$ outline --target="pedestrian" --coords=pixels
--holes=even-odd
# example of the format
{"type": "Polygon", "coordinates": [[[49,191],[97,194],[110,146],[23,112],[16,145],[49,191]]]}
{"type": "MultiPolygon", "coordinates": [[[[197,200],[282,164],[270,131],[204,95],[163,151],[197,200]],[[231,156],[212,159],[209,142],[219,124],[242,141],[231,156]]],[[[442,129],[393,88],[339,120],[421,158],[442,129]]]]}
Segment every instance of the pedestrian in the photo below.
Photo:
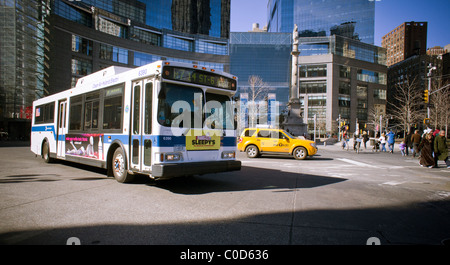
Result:
{"type": "Polygon", "coordinates": [[[422,167],[426,167],[433,168],[434,166],[434,157],[433,159],[431,144],[432,146],[432,135],[431,133],[427,133],[423,138],[418,148],[420,151],[420,158],[419,163],[422,167]]]}
{"type": "Polygon", "coordinates": [[[400,143],[399,148],[401,152],[402,156],[406,156],[407,155],[406,153],[408,148],[406,144],[406,139],[405,139],[400,143]]]}
{"type": "Polygon", "coordinates": [[[411,140],[413,147],[413,156],[414,158],[416,154],[419,154],[418,148],[421,141],[421,137],[419,133],[419,130],[415,130],[415,133],[411,136],[411,140]]]}
{"type": "Polygon", "coordinates": [[[366,149],[367,146],[366,145],[367,141],[369,141],[369,137],[367,132],[365,130],[363,133],[363,138],[364,148],[366,149]]]}
{"type": "Polygon", "coordinates": [[[434,142],[434,149],[436,154],[438,158],[438,160],[443,160],[446,164],[447,168],[450,168],[450,162],[448,159],[448,147],[446,141],[447,141],[445,133],[447,133],[443,130],[441,130],[436,138],[434,142]]]}
{"type": "Polygon", "coordinates": [[[434,149],[434,143],[437,136],[439,135],[440,131],[441,130],[437,129],[433,132],[433,141],[432,145],[433,155],[435,162],[435,167],[438,167],[438,159],[439,161],[437,153],[434,149]]]}
{"type": "Polygon", "coordinates": [[[348,132],[346,131],[343,132],[342,141],[342,149],[345,149],[346,147],[347,151],[349,147],[348,144],[349,146],[348,139],[348,132]]]}
{"type": "Polygon", "coordinates": [[[395,135],[392,131],[391,129],[390,132],[386,135],[388,146],[390,151],[388,152],[393,153],[394,149],[395,139],[395,135]]]}
{"type": "Polygon", "coordinates": [[[412,148],[411,136],[411,134],[412,136],[411,131],[409,131],[405,138],[405,142],[406,146],[405,150],[406,156],[409,156],[409,149],[412,148]]]}
{"type": "Polygon", "coordinates": [[[382,133],[379,139],[380,145],[381,143],[381,148],[380,152],[382,152],[384,150],[385,153],[386,151],[386,146],[385,148],[386,142],[386,138],[384,133],[382,133]]]}

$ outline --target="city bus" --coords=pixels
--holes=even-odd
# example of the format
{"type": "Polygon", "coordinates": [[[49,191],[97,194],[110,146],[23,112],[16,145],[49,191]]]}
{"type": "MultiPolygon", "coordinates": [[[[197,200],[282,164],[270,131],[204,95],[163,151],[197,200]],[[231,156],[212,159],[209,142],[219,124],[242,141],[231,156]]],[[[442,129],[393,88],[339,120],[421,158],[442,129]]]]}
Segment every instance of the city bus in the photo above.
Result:
{"type": "Polygon", "coordinates": [[[31,151],[48,163],[57,160],[65,160],[107,169],[107,175],[113,177],[120,182],[131,182],[136,174],[144,174],[155,180],[169,178],[241,170],[241,162],[236,159],[236,144],[235,111],[232,98],[237,88],[237,77],[224,72],[197,65],[167,61],[159,61],[137,68],[129,68],[112,66],[78,79],[75,87],[62,92],[33,101],[33,112],[31,136],[31,151]]]}

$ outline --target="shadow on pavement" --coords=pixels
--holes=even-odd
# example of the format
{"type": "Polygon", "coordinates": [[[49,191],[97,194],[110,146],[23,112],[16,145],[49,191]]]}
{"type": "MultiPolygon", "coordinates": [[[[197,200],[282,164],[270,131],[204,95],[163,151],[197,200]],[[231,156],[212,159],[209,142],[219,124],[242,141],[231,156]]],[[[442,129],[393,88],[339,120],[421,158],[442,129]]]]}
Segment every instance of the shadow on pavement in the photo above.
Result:
{"type": "MultiPolygon", "coordinates": [[[[46,229],[33,229],[17,231],[12,231],[0,234],[0,244],[8,244],[65,245],[68,238],[73,237],[79,238],[82,245],[197,245],[325,245],[365,245],[368,237],[378,237],[383,245],[400,245],[421,244],[440,245],[446,239],[450,238],[450,220],[449,216],[450,200],[414,204],[397,207],[357,209],[332,209],[312,210],[253,215],[237,218],[208,221],[141,224],[94,224],[86,226],[62,227],[54,227],[46,229]],[[433,208],[439,208],[438,212],[433,208]]],[[[150,204],[141,207],[152,207],[150,204]]]]}

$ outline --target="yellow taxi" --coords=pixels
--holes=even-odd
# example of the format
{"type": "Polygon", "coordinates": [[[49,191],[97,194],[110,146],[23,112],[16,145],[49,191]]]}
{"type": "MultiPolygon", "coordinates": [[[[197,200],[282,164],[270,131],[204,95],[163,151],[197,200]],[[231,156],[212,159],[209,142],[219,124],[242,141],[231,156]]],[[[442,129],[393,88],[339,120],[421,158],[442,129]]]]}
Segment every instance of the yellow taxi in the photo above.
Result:
{"type": "Polygon", "coordinates": [[[281,129],[250,128],[246,128],[242,133],[238,141],[237,147],[240,152],[245,152],[249,158],[254,158],[266,153],[287,154],[292,155],[295,159],[302,160],[317,153],[318,149],[314,141],[306,140],[298,138],[281,129]]]}

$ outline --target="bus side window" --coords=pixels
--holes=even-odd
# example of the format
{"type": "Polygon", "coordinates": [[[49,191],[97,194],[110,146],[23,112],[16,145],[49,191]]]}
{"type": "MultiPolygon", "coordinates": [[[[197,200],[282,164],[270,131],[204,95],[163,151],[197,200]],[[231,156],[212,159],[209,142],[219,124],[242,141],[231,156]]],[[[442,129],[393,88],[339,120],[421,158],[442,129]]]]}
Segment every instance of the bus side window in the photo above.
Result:
{"type": "Polygon", "coordinates": [[[77,130],[75,131],[81,130],[82,114],[82,96],[78,96],[70,99],[70,104],[69,125],[69,130],[77,130]]]}
{"type": "Polygon", "coordinates": [[[145,115],[145,123],[144,128],[145,134],[151,134],[152,132],[152,99],[153,83],[147,83],[145,86],[145,115]]]}

